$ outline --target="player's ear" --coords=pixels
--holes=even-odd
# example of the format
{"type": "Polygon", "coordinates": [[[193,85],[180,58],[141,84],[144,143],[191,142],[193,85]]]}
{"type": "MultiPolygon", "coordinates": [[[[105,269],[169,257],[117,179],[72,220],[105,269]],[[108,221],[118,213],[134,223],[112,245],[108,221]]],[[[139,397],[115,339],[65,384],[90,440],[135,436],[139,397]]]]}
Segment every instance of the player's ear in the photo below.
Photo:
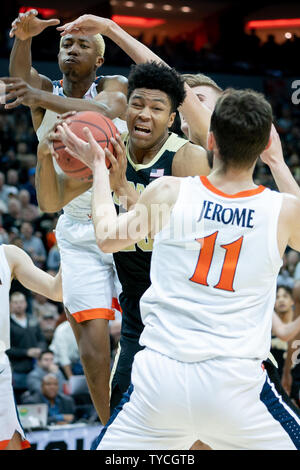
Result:
{"type": "Polygon", "coordinates": [[[212,151],[214,149],[215,145],[216,145],[214,136],[212,132],[209,132],[207,138],[207,150],[212,151]]]}
{"type": "Polygon", "coordinates": [[[272,138],[270,135],[268,142],[268,143],[264,150],[266,150],[271,146],[272,142],[272,138]]]}
{"type": "Polygon", "coordinates": [[[176,116],[176,112],[172,112],[169,117],[168,128],[170,128],[173,124],[176,116]]]}
{"type": "Polygon", "coordinates": [[[98,68],[102,66],[104,62],[104,58],[100,56],[97,56],[95,67],[96,65],[96,68],[98,68]]]}

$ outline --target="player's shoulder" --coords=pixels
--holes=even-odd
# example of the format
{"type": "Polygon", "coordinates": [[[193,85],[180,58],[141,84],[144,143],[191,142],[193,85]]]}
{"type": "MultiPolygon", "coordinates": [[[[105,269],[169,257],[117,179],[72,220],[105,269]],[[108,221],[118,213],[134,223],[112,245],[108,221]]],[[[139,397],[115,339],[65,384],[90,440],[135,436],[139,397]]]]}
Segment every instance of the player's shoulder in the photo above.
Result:
{"type": "Polygon", "coordinates": [[[127,92],[127,88],[128,80],[125,76],[119,75],[104,75],[97,78],[97,88],[98,92],[100,92],[109,89],[119,91],[127,92]]]}
{"type": "Polygon", "coordinates": [[[299,198],[294,195],[286,193],[281,193],[282,199],[282,211],[281,209],[282,214],[286,216],[287,217],[295,217],[295,215],[299,215],[300,217],[300,198],[299,198]]]}
{"type": "Polygon", "coordinates": [[[144,191],[140,199],[141,202],[145,202],[149,201],[153,204],[160,204],[164,202],[169,202],[175,198],[176,199],[178,194],[181,178],[172,176],[162,176],[149,184],[144,191]]]}

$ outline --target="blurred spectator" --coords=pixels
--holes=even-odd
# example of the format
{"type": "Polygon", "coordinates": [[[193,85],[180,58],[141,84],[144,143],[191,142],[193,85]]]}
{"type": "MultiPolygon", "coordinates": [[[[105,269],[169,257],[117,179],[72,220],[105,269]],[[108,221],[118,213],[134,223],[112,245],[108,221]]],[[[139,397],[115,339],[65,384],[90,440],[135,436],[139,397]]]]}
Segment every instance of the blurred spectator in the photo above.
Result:
{"type": "Polygon", "coordinates": [[[17,229],[17,233],[21,226],[22,221],[21,220],[21,205],[19,200],[14,197],[13,197],[9,199],[8,204],[8,211],[7,213],[3,215],[3,227],[9,232],[13,228],[17,229]]]}
{"type": "Polygon", "coordinates": [[[84,373],[81,365],[77,343],[72,329],[68,321],[65,321],[59,325],[58,325],[54,333],[53,340],[49,347],[54,353],[55,362],[61,367],[65,374],[68,379],[73,375],[81,375],[84,373]]]}
{"type": "Polygon", "coordinates": [[[57,306],[53,303],[49,301],[46,297],[40,294],[34,294],[33,299],[32,307],[33,311],[33,314],[39,319],[43,317],[47,314],[47,315],[51,314],[50,315],[57,320],[59,315],[57,306]]]}
{"type": "Polygon", "coordinates": [[[27,189],[21,189],[18,196],[21,204],[22,220],[28,222],[32,222],[36,220],[39,216],[39,211],[37,206],[33,204],[30,203],[30,195],[27,189]]]}
{"type": "Polygon", "coordinates": [[[288,287],[292,290],[294,283],[294,279],[291,275],[288,269],[287,254],[284,254],[283,259],[283,263],[278,276],[277,281],[277,285],[287,286],[288,287]]]}
{"type": "MultiPolygon", "coordinates": [[[[294,303],[292,289],[286,286],[280,286],[280,284],[277,288],[276,300],[275,305],[275,311],[283,323],[287,323],[292,322],[294,313],[293,309],[294,303]]],[[[288,349],[288,343],[276,337],[272,337],[271,352],[275,358],[277,362],[278,366],[278,372],[281,378],[286,357],[286,353],[288,349]]]]}
{"type": "Polygon", "coordinates": [[[28,179],[21,187],[21,189],[27,189],[30,194],[30,203],[35,204],[33,205],[38,205],[37,201],[35,185],[35,175],[36,169],[35,167],[28,169],[28,179]]]}
{"type": "Polygon", "coordinates": [[[29,169],[35,166],[36,164],[36,155],[28,151],[28,146],[26,142],[19,142],[17,145],[17,158],[20,162],[22,167],[29,169]]]}
{"type": "Polygon", "coordinates": [[[59,385],[59,392],[63,393],[64,384],[67,382],[63,374],[59,368],[54,362],[54,355],[52,351],[46,350],[41,353],[38,360],[33,369],[27,376],[27,388],[30,393],[37,392],[41,391],[42,380],[47,374],[52,373],[57,377],[59,385]]]}
{"type": "Polygon", "coordinates": [[[69,424],[73,422],[75,414],[75,405],[74,400],[70,397],[59,393],[59,383],[56,375],[49,373],[43,377],[40,391],[36,392],[29,396],[24,397],[22,401],[25,404],[31,404],[46,403],[48,406],[48,425],[53,424],[59,425],[60,424],[69,424]]]}
{"type": "Polygon", "coordinates": [[[16,195],[18,194],[18,190],[16,187],[5,184],[5,177],[4,173],[0,172],[0,198],[7,206],[9,199],[9,197],[12,195],[16,195]]]}
{"type": "Polygon", "coordinates": [[[39,318],[39,325],[47,343],[48,348],[49,347],[53,340],[54,334],[57,324],[59,316],[54,316],[53,313],[48,312],[43,315],[39,318]]]}
{"type": "Polygon", "coordinates": [[[60,264],[60,255],[59,250],[57,244],[56,244],[54,245],[53,245],[48,254],[47,261],[46,266],[47,264],[47,269],[55,273],[58,271],[60,264]]]}
{"type": "Polygon", "coordinates": [[[19,175],[17,170],[13,169],[9,169],[7,172],[6,177],[8,186],[9,185],[14,186],[18,189],[19,183],[19,175]]]}
{"type": "Polygon", "coordinates": [[[27,222],[23,222],[21,228],[21,238],[22,236],[24,250],[30,255],[35,265],[39,267],[39,268],[43,268],[45,264],[46,258],[46,252],[45,248],[41,239],[33,234],[33,227],[31,223],[27,222]]]}
{"type": "Polygon", "coordinates": [[[21,292],[15,292],[11,295],[10,304],[10,310],[11,314],[10,323],[11,347],[7,352],[12,367],[13,383],[17,401],[20,397],[20,394],[24,392],[27,388],[26,378],[28,373],[33,369],[35,359],[39,357],[42,351],[46,349],[46,341],[38,325],[32,325],[26,311],[27,307],[26,297],[21,292]]]}

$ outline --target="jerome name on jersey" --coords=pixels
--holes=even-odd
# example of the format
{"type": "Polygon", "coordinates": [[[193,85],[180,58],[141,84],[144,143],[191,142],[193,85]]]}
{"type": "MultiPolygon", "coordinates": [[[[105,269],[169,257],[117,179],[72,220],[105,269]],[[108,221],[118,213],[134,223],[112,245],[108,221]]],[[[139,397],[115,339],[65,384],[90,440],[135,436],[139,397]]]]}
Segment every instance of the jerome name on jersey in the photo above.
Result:
{"type": "Polygon", "coordinates": [[[250,228],[254,228],[253,221],[253,217],[256,211],[251,209],[245,208],[233,208],[225,207],[212,201],[204,200],[203,203],[198,221],[199,222],[203,219],[213,220],[214,221],[221,222],[224,224],[230,224],[250,228]]]}

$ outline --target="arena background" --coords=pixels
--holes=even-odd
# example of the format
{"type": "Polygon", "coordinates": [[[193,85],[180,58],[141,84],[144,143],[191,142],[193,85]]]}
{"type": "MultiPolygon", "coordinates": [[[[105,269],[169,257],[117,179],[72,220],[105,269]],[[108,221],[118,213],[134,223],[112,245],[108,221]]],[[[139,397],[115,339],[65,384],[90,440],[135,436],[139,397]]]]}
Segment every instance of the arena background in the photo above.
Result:
{"type": "MultiPolygon", "coordinates": [[[[247,1],[241,2],[185,0],[166,1],[86,0],[53,0],[27,1],[5,0],[2,6],[0,44],[0,76],[7,76],[9,56],[14,41],[9,36],[10,24],[20,11],[36,8],[44,19],[59,18],[62,24],[72,20],[84,13],[89,13],[112,18],[131,34],[147,45],[170,65],[183,73],[203,73],[209,75],[222,87],[251,88],[263,92],[272,103],[276,125],[283,143],[285,158],[298,183],[300,183],[300,95],[297,91],[300,87],[300,2],[275,2],[247,1]]],[[[21,106],[9,112],[0,107],[0,170],[4,176],[0,178],[0,243],[13,243],[26,249],[28,242],[24,228],[24,222],[32,227],[33,235],[43,242],[35,252],[28,250],[40,267],[54,273],[59,268],[59,257],[53,233],[58,214],[44,214],[37,210],[34,183],[37,141],[31,123],[29,108],[21,106]],[[26,201],[26,197],[19,192],[24,189],[29,192],[30,201],[26,201]]],[[[31,433],[33,447],[40,448],[79,449],[88,448],[91,440],[97,433],[94,425],[98,423],[90,401],[87,396],[76,398],[76,426],[31,433]]],[[[14,281],[11,292],[20,291],[26,296],[27,304],[26,310],[33,324],[38,324],[45,335],[47,346],[51,344],[56,327],[65,320],[62,305],[48,302],[32,294],[14,281]]],[[[53,79],[62,78],[56,60],[60,34],[52,27],[33,40],[32,49],[33,64],[39,72],[53,79]]],[[[132,61],[116,45],[106,38],[105,63],[100,73],[128,75],[132,61]]],[[[278,282],[293,288],[300,277],[300,259],[298,253],[288,249],[278,282]]],[[[276,190],[269,170],[260,162],[255,173],[255,181],[276,190]]],[[[111,328],[112,360],[119,335],[119,324],[111,328]]],[[[300,371],[294,378],[296,389],[294,400],[299,404],[300,371]]],[[[298,313],[299,309],[298,289],[293,289],[298,313]]],[[[21,396],[17,394],[17,402],[21,404],[21,396]]],[[[175,129],[180,134],[178,120],[175,129]]],[[[66,383],[64,391],[70,392],[66,383]]]]}

